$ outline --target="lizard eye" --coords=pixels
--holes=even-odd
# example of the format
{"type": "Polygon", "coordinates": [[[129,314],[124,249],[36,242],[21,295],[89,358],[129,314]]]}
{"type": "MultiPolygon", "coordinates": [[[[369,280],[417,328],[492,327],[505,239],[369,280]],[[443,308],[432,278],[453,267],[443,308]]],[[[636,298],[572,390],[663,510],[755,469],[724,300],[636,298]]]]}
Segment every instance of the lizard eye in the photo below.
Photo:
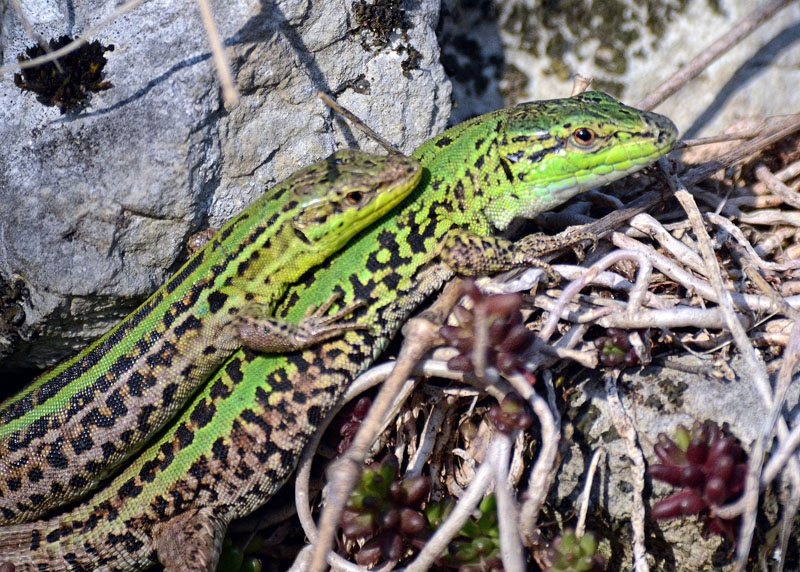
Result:
{"type": "Polygon", "coordinates": [[[354,206],[358,205],[362,202],[364,195],[361,191],[354,191],[346,194],[346,200],[349,204],[354,206]]]}
{"type": "Polygon", "coordinates": [[[575,130],[572,135],[574,140],[578,145],[583,146],[587,146],[594,142],[596,135],[594,131],[588,128],[582,127],[575,130]]]}

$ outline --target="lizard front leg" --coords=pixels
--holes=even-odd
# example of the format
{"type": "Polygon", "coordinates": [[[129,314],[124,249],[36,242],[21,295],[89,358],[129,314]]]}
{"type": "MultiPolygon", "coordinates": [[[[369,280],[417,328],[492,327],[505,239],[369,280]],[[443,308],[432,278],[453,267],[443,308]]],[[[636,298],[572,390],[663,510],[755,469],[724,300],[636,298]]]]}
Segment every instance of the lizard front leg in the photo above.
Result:
{"type": "Polygon", "coordinates": [[[541,257],[546,254],[568,247],[573,247],[587,240],[596,242],[597,238],[589,233],[567,231],[555,236],[540,234],[532,234],[516,242],[498,237],[476,235],[459,229],[453,229],[445,237],[440,258],[455,272],[466,275],[480,275],[500,272],[518,267],[537,267],[543,269],[552,279],[558,279],[558,275],[541,257]]]}
{"type": "Polygon", "coordinates": [[[325,303],[318,308],[312,307],[308,308],[303,318],[297,323],[273,317],[263,305],[250,303],[233,319],[232,326],[235,330],[237,339],[245,346],[255,350],[267,353],[278,353],[304,349],[349,331],[361,329],[369,329],[368,325],[342,320],[364,304],[360,302],[352,303],[332,315],[327,314],[332,304],[340,297],[334,293],[325,303]]]}

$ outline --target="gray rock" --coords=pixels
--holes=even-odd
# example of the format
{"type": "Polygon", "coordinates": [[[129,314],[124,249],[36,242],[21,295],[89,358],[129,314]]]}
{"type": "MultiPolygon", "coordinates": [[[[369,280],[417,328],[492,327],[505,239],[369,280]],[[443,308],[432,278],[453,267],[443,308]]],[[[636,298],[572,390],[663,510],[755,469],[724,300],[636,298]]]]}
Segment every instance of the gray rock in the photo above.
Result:
{"type": "MultiPolygon", "coordinates": [[[[263,3],[239,1],[214,4],[215,18],[233,64],[242,99],[236,108],[225,110],[196,3],[187,0],[163,4],[144,3],[97,33],[96,38],[117,48],[106,55],[105,79],[113,83],[112,89],[92,94],[86,108],[61,115],[56,107],[44,107],[32,93],[19,90],[8,73],[0,82],[0,137],[3,141],[0,168],[0,356],[12,354],[0,368],[43,367],[85,345],[134,308],[178,267],[186,237],[203,225],[218,226],[269,187],[301,167],[343,147],[379,148],[337,119],[316,95],[319,89],[333,94],[377,131],[407,152],[444,128],[450,110],[450,86],[440,65],[434,30],[438,17],[438,2],[426,0],[407,13],[408,31],[394,30],[382,44],[368,26],[358,27],[352,2],[316,2],[297,0],[263,3]]],[[[94,1],[75,5],[52,2],[24,5],[35,30],[45,38],[81,34],[112,13],[112,4],[94,1]]],[[[5,65],[32,44],[12,10],[0,13],[0,54],[5,65]]]]}
{"type": "MultiPolygon", "coordinates": [[[[593,86],[635,104],[748,14],[758,5],[748,0],[659,2],[638,2],[631,0],[611,0],[600,2],[542,2],[534,0],[472,0],[468,2],[444,1],[440,26],[451,40],[442,43],[443,64],[454,83],[456,112],[465,117],[500,107],[494,102],[501,93],[507,105],[530,100],[569,96],[575,72],[594,79],[593,86]],[[451,24],[459,19],[469,24],[451,24]]],[[[716,133],[736,120],[746,117],[794,113],[797,107],[796,87],[800,77],[800,3],[791,3],[656,110],[672,118],[682,132],[692,137],[716,133]]]]}

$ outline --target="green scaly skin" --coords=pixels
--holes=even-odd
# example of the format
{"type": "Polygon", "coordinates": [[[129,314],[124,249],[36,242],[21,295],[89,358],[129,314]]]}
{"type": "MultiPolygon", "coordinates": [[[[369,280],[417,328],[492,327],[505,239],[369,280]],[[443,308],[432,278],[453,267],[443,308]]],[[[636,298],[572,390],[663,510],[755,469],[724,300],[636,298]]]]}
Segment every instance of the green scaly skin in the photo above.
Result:
{"type": "Polygon", "coordinates": [[[35,380],[29,387],[0,406],[0,524],[33,520],[48,510],[84,496],[169,420],[218,365],[243,345],[263,351],[284,351],[303,348],[360,326],[337,320],[348,313],[347,309],[338,316],[307,315],[291,322],[270,316],[289,284],[336,251],[361,230],[391,209],[416,186],[422,171],[417,162],[400,156],[382,157],[355,151],[343,151],[298,172],[273,188],[231,221],[138,309],[85,351],[35,380]]]}
{"type": "Polygon", "coordinates": [[[70,512],[45,521],[0,529],[0,562],[14,562],[17,572],[82,570],[140,571],[160,559],[167,572],[213,570],[229,520],[248,514],[267,500],[288,477],[306,441],[355,375],[370,365],[414,309],[454,273],[489,272],[526,264],[553,245],[522,239],[522,250],[489,234],[506,226],[516,215],[532,216],[567,200],[577,193],[642,168],[669,150],[676,137],[676,128],[667,118],[629,108],[605,94],[590,92],[568,99],[532,103],[490,113],[459,125],[421,146],[415,154],[425,169],[420,185],[397,209],[359,235],[349,246],[304,276],[285,298],[277,312],[288,320],[299,318],[308,305],[318,305],[337,292],[343,305],[362,299],[368,303],[353,313],[371,329],[352,331],[307,350],[272,356],[259,355],[245,349],[232,356],[163,435],[99,493],[70,512]]]}

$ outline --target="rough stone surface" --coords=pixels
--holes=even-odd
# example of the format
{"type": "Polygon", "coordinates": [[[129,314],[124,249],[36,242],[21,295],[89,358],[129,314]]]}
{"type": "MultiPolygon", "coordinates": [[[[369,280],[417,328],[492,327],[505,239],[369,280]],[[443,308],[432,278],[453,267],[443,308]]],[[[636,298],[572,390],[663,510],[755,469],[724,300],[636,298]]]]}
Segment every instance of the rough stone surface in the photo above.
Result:
{"type": "MultiPolygon", "coordinates": [[[[454,84],[455,112],[459,120],[497,107],[497,97],[502,97],[507,105],[529,100],[569,96],[575,72],[594,79],[593,86],[634,104],[735,25],[759,4],[745,0],[675,0],[667,2],[639,2],[632,0],[606,0],[591,2],[546,2],[539,0],[472,0],[464,2],[444,0],[440,25],[443,63],[454,84]]],[[[682,133],[692,137],[716,133],[740,118],[796,112],[797,104],[795,87],[800,79],[800,3],[791,3],[656,110],[673,118],[682,133]]]]}
{"type": "MultiPolygon", "coordinates": [[[[344,146],[379,149],[334,117],[316,95],[319,89],[333,94],[382,135],[408,152],[444,127],[450,108],[450,86],[441,67],[434,31],[438,18],[438,2],[425,0],[406,13],[408,31],[394,30],[383,45],[368,27],[357,28],[352,1],[289,0],[266,3],[242,0],[214,4],[215,17],[232,63],[242,98],[237,108],[225,110],[196,2],[155,0],[116,19],[94,37],[117,48],[106,55],[105,77],[114,88],[93,94],[84,110],[61,114],[15,86],[11,72],[0,78],[0,206],[0,356],[14,354],[0,368],[42,367],[76,350],[104,331],[161,284],[183,255],[184,239],[203,225],[217,226],[291,172],[344,146]],[[411,47],[419,53],[416,64],[406,62],[411,47]]],[[[46,1],[22,4],[35,30],[45,38],[81,34],[112,14],[114,3],[46,1]]],[[[13,11],[0,11],[0,65],[10,63],[31,44],[13,11]]]]}

